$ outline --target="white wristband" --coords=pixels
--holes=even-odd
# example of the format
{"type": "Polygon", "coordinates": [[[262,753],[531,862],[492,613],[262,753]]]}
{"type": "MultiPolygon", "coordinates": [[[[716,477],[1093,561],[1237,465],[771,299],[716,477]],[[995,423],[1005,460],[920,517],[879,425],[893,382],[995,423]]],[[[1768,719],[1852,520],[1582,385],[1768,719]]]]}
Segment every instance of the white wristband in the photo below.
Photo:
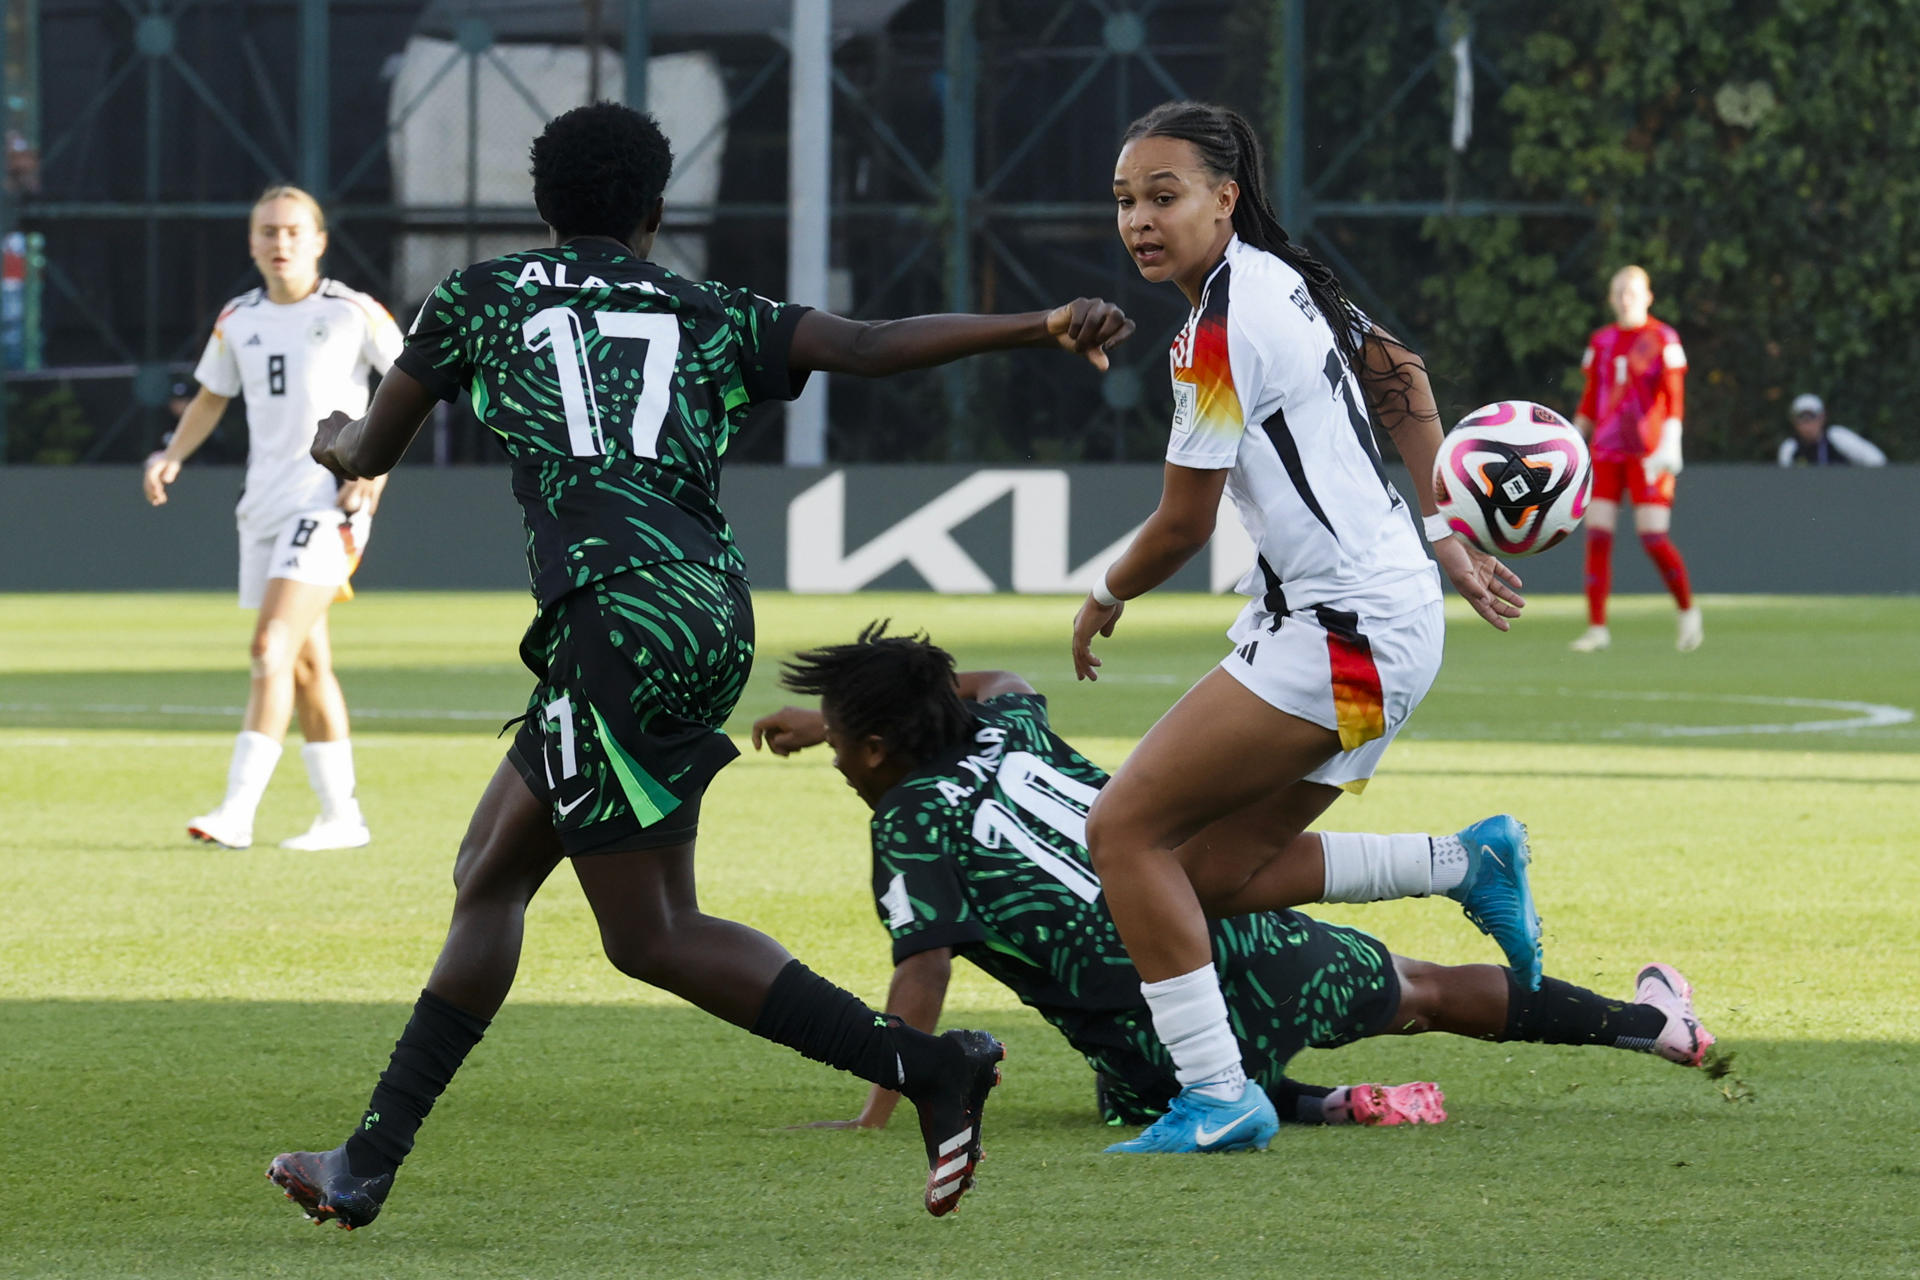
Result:
{"type": "Polygon", "coordinates": [[[1108,589],[1105,573],[1090,591],[1090,597],[1104,608],[1113,608],[1123,602],[1108,589]]]}
{"type": "Polygon", "coordinates": [[[1436,543],[1447,537],[1452,536],[1454,532],[1447,517],[1443,514],[1437,513],[1423,517],[1424,535],[1429,543],[1436,543]]]}

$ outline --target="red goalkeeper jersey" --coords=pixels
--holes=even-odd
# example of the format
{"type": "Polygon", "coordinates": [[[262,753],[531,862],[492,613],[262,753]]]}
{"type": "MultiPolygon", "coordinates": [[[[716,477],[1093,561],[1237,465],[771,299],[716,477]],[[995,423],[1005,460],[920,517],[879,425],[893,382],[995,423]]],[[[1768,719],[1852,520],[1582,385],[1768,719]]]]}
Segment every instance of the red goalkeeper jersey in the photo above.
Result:
{"type": "Polygon", "coordinates": [[[1684,375],[1688,363],[1676,330],[1651,316],[1642,327],[1628,331],[1613,323],[1593,333],[1581,362],[1586,382],[1578,412],[1595,423],[1590,446],[1593,457],[1606,460],[1629,460],[1644,457],[1659,443],[1666,420],[1684,418],[1684,375]]]}

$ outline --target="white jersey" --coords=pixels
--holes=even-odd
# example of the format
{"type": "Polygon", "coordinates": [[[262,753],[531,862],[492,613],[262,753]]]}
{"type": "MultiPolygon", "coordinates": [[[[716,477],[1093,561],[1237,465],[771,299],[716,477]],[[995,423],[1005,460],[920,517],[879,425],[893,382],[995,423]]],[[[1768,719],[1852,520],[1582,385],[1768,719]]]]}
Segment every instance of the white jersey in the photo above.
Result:
{"type": "Polygon", "coordinates": [[[292,515],[335,504],[337,480],[308,456],[318,421],[337,410],[358,417],[369,403],[369,375],[386,373],[404,342],[390,314],[372,297],[323,277],[314,292],[296,303],[273,304],[259,288],[230,301],[222,310],[193,376],[205,389],[228,398],[244,394],[248,421],[249,447],[244,489],[236,514],[242,532],[269,537],[292,515]]]}
{"type": "Polygon", "coordinates": [[[1235,589],[1255,600],[1248,608],[1275,614],[1316,606],[1377,618],[1395,617],[1441,598],[1438,577],[1404,501],[1385,479],[1364,400],[1301,276],[1283,260],[1234,238],[1204,287],[1202,299],[1172,345],[1170,357],[1175,405],[1167,462],[1202,470],[1231,469],[1226,489],[1257,552],[1256,562],[1235,589]]]}

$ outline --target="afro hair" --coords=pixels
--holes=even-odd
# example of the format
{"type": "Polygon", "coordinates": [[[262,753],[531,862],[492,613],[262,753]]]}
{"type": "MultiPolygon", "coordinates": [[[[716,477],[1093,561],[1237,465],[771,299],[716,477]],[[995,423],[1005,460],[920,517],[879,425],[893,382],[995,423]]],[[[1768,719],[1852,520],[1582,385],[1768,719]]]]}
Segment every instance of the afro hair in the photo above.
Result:
{"type": "Polygon", "coordinates": [[[601,102],[573,109],[552,119],[531,146],[535,204],[542,219],[561,236],[602,235],[624,240],[646,221],[664,190],[673,166],[671,145],[652,116],[617,103],[601,102]]]}

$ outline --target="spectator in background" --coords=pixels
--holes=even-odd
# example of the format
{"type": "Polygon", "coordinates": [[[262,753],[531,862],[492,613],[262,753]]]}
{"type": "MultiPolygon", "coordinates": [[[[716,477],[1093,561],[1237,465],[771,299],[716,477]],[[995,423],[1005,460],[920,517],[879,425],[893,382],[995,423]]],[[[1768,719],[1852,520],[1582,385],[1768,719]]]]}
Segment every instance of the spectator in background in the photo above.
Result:
{"type": "Polygon", "coordinates": [[[7,129],[5,136],[4,186],[10,194],[37,195],[42,191],[41,174],[41,157],[37,145],[19,130],[7,129]]]}
{"type": "Polygon", "coordinates": [[[1878,467],[1886,464],[1886,456],[1881,450],[1848,427],[1828,424],[1824,403],[1818,395],[1803,392],[1794,399],[1791,406],[1792,435],[1780,444],[1777,456],[1780,467],[1844,465],[1878,467]]]}

